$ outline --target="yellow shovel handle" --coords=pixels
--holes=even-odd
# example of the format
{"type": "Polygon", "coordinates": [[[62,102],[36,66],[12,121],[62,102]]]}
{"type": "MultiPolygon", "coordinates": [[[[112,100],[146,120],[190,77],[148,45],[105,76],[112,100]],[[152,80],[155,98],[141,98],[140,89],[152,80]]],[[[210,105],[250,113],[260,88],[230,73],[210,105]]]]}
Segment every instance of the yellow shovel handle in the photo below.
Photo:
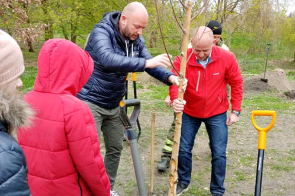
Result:
{"type": "Polygon", "coordinates": [[[134,72],[132,72],[132,80],[135,81],[136,81],[136,73],[134,72]]]}
{"type": "Polygon", "coordinates": [[[266,136],[268,131],[274,126],[276,119],[276,113],[275,111],[261,110],[254,110],[256,111],[252,111],[251,116],[251,120],[253,125],[259,133],[258,149],[262,149],[265,150],[266,142],[266,136]],[[255,116],[273,116],[272,121],[268,127],[262,128],[257,125],[255,121],[255,116]]]}

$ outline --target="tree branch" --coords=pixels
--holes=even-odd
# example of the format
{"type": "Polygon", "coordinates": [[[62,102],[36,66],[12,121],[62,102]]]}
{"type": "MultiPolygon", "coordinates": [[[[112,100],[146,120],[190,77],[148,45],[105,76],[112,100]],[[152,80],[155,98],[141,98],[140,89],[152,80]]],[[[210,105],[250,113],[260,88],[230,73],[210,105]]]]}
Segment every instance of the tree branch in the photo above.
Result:
{"type": "Polygon", "coordinates": [[[159,15],[158,6],[157,7],[158,3],[157,0],[155,0],[155,4],[157,15],[157,19],[159,27],[162,40],[164,47],[168,57],[171,64],[171,65],[178,75],[180,75],[178,71],[174,66],[170,56],[168,52],[165,44],[164,37],[162,31],[162,29],[160,23],[159,15]]]}
{"type": "MultiPolygon", "coordinates": [[[[178,25],[182,31],[182,33],[185,33],[185,31],[182,26],[177,19],[173,5],[172,0],[170,0],[171,8],[172,6],[173,15],[178,25]]],[[[180,0],[180,1],[181,1],[182,0],[180,0]]],[[[185,7],[185,6],[184,5],[184,7],[185,7]]]]}

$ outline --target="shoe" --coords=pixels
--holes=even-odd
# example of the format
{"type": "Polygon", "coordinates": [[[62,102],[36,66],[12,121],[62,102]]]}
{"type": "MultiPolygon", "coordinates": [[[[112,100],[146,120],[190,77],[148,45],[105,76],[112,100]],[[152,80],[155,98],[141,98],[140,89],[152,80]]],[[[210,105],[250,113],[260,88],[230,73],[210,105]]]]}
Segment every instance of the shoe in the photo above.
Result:
{"type": "Polygon", "coordinates": [[[111,192],[110,196],[120,196],[115,192],[117,191],[111,190],[111,192]]]}
{"type": "Polygon", "coordinates": [[[178,183],[177,185],[176,192],[176,196],[180,196],[182,193],[187,191],[188,189],[188,185],[185,185],[181,183],[178,183]]]}
{"type": "Polygon", "coordinates": [[[170,166],[170,159],[168,158],[162,158],[160,163],[158,163],[157,168],[159,171],[163,171],[162,172],[167,170],[170,166]]]}
{"type": "Polygon", "coordinates": [[[212,194],[212,196],[222,196],[224,194],[220,194],[216,193],[218,194],[212,194]]]}

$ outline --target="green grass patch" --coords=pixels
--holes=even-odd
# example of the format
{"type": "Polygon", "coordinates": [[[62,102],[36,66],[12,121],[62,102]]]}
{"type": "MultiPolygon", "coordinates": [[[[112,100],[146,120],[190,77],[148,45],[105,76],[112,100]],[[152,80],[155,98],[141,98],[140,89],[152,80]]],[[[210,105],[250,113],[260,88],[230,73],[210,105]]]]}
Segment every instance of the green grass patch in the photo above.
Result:
{"type": "Polygon", "coordinates": [[[279,164],[278,165],[274,165],[271,167],[273,170],[280,171],[284,171],[288,172],[294,169],[293,168],[293,167],[289,165],[285,165],[279,164]]]}
{"type": "Polygon", "coordinates": [[[27,92],[32,90],[34,85],[35,80],[37,75],[38,70],[37,67],[26,67],[24,72],[21,76],[21,79],[23,83],[23,86],[19,89],[22,91],[27,92]]]}
{"type": "Polygon", "coordinates": [[[294,104],[290,104],[292,103],[288,100],[283,99],[267,92],[257,95],[254,95],[246,97],[244,97],[242,104],[242,108],[246,108],[252,110],[258,110],[256,109],[263,110],[287,110],[294,109],[294,104]]]}
{"type": "Polygon", "coordinates": [[[287,79],[293,81],[295,81],[295,71],[289,71],[286,75],[287,79]]]}
{"type": "Polygon", "coordinates": [[[240,161],[243,165],[248,166],[250,167],[252,164],[254,160],[255,159],[251,156],[246,156],[248,157],[241,157],[240,161]]]}
{"type": "Polygon", "coordinates": [[[242,181],[246,179],[244,171],[243,171],[239,170],[241,171],[236,171],[234,172],[236,176],[235,180],[240,181],[242,181]]]}
{"type": "Polygon", "coordinates": [[[163,100],[167,97],[168,93],[168,86],[164,85],[160,85],[154,86],[155,85],[152,85],[148,86],[148,89],[152,91],[147,93],[151,99],[158,99],[163,100]]]}

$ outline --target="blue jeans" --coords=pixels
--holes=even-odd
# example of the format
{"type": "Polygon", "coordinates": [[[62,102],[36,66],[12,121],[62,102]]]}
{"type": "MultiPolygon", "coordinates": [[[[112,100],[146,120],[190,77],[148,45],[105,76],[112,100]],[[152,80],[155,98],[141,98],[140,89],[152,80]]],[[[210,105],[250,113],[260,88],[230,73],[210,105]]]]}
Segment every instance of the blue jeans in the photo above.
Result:
{"type": "Polygon", "coordinates": [[[211,177],[210,190],[212,194],[224,194],[225,190],[223,185],[225,177],[226,169],[226,150],[228,138],[228,128],[226,124],[227,115],[226,112],[221,114],[207,118],[196,118],[183,113],[182,118],[182,122],[180,143],[178,161],[178,181],[184,185],[188,185],[191,181],[192,163],[192,151],[196,135],[202,122],[204,122],[209,136],[211,152],[212,159],[211,162],[211,177]]]}

